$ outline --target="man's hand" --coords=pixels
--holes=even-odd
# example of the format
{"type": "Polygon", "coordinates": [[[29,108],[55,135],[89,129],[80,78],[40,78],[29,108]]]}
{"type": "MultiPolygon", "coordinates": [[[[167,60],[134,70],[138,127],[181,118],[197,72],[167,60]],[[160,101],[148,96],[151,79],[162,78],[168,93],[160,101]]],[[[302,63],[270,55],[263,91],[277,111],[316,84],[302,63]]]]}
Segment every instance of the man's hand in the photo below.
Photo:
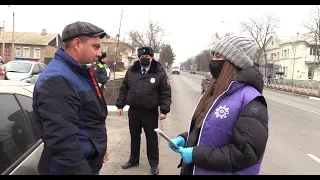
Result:
{"type": "Polygon", "coordinates": [[[160,116],[160,120],[162,120],[166,119],[166,114],[162,114],[161,112],[160,116]]]}
{"type": "Polygon", "coordinates": [[[118,115],[121,116],[123,115],[123,109],[118,109],[117,112],[118,115]]]}
{"type": "Polygon", "coordinates": [[[108,160],[108,154],[109,156],[108,152],[106,152],[104,158],[103,159],[103,163],[106,163],[108,160]]]}

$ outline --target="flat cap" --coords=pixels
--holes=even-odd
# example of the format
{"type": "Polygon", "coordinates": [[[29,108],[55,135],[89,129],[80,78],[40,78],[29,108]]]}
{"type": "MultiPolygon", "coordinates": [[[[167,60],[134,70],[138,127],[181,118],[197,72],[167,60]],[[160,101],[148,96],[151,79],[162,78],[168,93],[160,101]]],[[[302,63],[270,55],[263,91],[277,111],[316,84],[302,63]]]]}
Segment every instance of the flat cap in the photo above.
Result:
{"type": "Polygon", "coordinates": [[[65,27],[62,33],[62,41],[65,42],[68,40],[78,37],[83,36],[95,37],[100,36],[98,37],[103,38],[105,35],[106,37],[106,32],[102,29],[90,23],[86,22],[77,21],[75,22],[70,24],[65,27]]]}

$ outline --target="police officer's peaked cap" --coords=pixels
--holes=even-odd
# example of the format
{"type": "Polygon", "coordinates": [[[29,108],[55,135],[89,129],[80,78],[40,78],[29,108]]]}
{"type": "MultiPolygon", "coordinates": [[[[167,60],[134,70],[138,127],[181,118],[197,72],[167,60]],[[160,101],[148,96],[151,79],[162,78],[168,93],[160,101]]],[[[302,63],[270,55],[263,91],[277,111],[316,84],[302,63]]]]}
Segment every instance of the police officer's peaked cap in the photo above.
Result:
{"type": "Polygon", "coordinates": [[[103,60],[102,59],[107,57],[107,53],[105,52],[101,52],[101,56],[98,57],[99,60],[103,60]]]}
{"type": "Polygon", "coordinates": [[[139,48],[137,53],[138,55],[139,58],[141,55],[148,55],[153,56],[154,52],[152,48],[150,47],[143,47],[139,48]]]}

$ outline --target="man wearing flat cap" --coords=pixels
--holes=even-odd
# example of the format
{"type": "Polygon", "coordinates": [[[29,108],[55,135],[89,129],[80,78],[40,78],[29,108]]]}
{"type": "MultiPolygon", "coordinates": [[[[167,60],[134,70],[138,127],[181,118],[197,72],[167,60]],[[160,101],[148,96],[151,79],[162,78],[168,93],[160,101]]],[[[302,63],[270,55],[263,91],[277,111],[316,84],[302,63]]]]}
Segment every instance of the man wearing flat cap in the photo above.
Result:
{"type": "Polygon", "coordinates": [[[93,73],[92,67],[88,67],[88,64],[92,64],[101,55],[100,46],[100,39],[107,35],[104,30],[90,23],[77,21],[66,26],[62,33],[62,40],[65,44],[65,49],[58,49],[54,57],[43,72],[39,77],[35,85],[33,97],[33,109],[37,117],[36,122],[42,139],[44,143],[44,148],[38,166],[38,170],[41,175],[93,175],[98,174],[102,166],[102,163],[106,161],[106,157],[107,142],[105,120],[107,116],[107,107],[104,98],[93,73]]]}
{"type": "Polygon", "coordinates": [[[168,78],[161,64],[153,59],[154,50],[150,47],[143,47],[138,49],[138,54],[139,60],[135,61],[131,67],[127,72],[122,83],[116,105],[118,109],[118,115],[123,115],[123,108],[126,104],[130,106],[128,114],[129,120],[129,126],[131,138],[131,152],[129,161],[121,167],[124,169],[139,165],[140,153],[140,137],[142,128],[143,128],[146,136],[147,144],[147,155],[149,163],[151,167],[151,173],[156,176],[159,172],[158,166],[159,162],[159,157],[158,140],[157,135],[153,130],[158,127],[159,112],[158,108],[160,105],[160,120],[163,120],[170,111],[171,102],[171,88],[168,82],[168,78]]]}

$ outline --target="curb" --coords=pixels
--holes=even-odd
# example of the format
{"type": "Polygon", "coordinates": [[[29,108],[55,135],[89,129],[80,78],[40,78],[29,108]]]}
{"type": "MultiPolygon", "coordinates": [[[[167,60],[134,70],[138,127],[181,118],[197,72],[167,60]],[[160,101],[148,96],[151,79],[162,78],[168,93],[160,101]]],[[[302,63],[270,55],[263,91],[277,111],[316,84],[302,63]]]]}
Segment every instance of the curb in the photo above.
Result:
{"type": "Polygon", "coordinates": [[[315,97],[304,94],[299,93],[295,93],[282,90],[269,88],[269,87],[264,86],[264,88],[272,91],[276,91],[281,92],[287,94],[294,95],[298,96],[305,97],[312,100],[316,100],[320,101],[320,98],[319,97],[315,97]]]}

